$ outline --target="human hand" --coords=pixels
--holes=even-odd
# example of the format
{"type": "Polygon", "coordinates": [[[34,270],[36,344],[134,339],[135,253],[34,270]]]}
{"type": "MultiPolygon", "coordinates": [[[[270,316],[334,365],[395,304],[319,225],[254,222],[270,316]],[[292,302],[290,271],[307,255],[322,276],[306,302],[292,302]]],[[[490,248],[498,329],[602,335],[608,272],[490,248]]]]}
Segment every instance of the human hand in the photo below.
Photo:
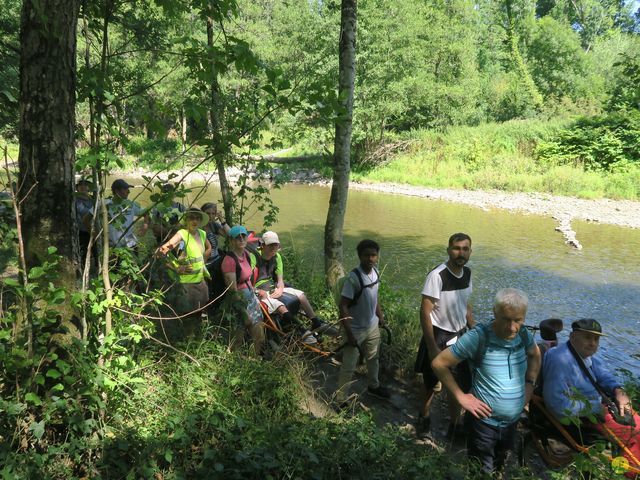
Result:
{"type": "Polygon", "coordinates": [[[478,419],[486,418],[490,416],[492,412],[492,410],[488,405],[477,398],[471,394],[462,394],[457,400],[462,407],[467,411],[474,415],[478,419]]]}
{"type": "Polygon", "coordinates": [[[534,389],[534,385],[530,383],[526,382],[528,383],[525,383],[525,406],[528,405],[533,395],[534,389]]]}
{"type": "Polygon", "coordinates": [[[616,389],[615,403],[618,409],[620,416],[624,416],[626,412],[631,413],[631,405],[630,400],[625,391],[621,389],[616,389]]]}
{"type": "Polygon", "coordinates": [[[357,347],[358,345],[357,339],[355,337],[352,333],[348,333],[347,336],[347,344],[350,346],[357,347]]]}

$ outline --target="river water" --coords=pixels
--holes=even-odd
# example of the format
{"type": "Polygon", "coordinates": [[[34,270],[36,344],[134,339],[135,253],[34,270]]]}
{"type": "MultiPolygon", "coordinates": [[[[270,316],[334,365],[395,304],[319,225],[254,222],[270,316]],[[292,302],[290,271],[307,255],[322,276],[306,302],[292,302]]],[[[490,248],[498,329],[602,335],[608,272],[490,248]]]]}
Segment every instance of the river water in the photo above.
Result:
{"type": "MultiPolygon", "coordinates": [[[[461,231],[473,238],[473,251],[469,265],[473,273],[474,292],[472,299],[476,320],[490,320],[493,297],[499,288],[516,287],[526,291],[530,299],[527,324],[536,324],[544,318],[564,318],[565,330],[560,334],[561,342],[567,339],[571,321],[585,316],[599,320],[608,336],[601,341],[600,351],[615,367],[627,369],[635,376],[640,375],[640,343],[637,338],[640,330],[640,230],[580,222],[571,224],[584,248],[580,251],[565,245],[562,235],[554,231],[556,221],[547,217],[511,213],[498,209],[487,211],[475,207],[414,197],[350,190],[345,226],[345,268],[349,269],[358,264],[354,246],[363,238],[373,238],[381,244],[380,266],[385,283],[400,291],[414,293],[417,323],[421,288],[428,271],[446,259],[446,243],[450,234],[461,231]]],[[[323,235],[330,189],[322,186],[287,185],[273,192],[273,199],[280,209],[278,220],[271,228],[279,233],[282,245],[294,247],[310,269],[323,272],[323,235]]],[[[250,229],[261,230],[260,216],[256,214],[243,222],[250,229]]],[[[210,189],[195,203],[216,200],[221,196],[216,189],[210,189]]]]}

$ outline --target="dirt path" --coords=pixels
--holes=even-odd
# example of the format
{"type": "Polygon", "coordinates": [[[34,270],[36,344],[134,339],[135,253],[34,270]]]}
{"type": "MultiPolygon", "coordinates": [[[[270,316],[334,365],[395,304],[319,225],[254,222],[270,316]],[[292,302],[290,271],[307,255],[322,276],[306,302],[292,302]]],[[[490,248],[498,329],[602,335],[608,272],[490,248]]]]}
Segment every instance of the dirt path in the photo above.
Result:
{"type": "MultiPolygon", "coordinates": [[[[410,378],[400,377],[381,367],[380,380],[391,392],[391,399],[382,400],[367,393],[366,369],[363,365],[358,367],[351,389],[354,394],[350,408],[339,413],[334,410],[334,398],[340,364],[338,360],[329,360],[318,357],[310,357],[311,383],[311,393],[305,398],[303,408],[316,417],[322,417],[340,415],[352,415],[359,411],[369,412],[378,426],[389,426],[400,429],[411,435],[415,435],[415,425],[422,398],[422,379],[418,374],[410,378]]],[[[467,457],[464,437],[448,439],[446,435],[449,422],[444,390],[436,395],[431,412],[432,423],[431,432],[431,439],[423,440],[415,438],[415,443],[440,453],[448,452],[458,458],[467,457]]],[[[548,469],[532,446],[524,447],[527,465],[535,472],[537,477],[543,479],[549,478],[547,473],[548,469]]],[[[509,463],[515,471],[519,470],[517,454],[514,454],[509,463]]]]}

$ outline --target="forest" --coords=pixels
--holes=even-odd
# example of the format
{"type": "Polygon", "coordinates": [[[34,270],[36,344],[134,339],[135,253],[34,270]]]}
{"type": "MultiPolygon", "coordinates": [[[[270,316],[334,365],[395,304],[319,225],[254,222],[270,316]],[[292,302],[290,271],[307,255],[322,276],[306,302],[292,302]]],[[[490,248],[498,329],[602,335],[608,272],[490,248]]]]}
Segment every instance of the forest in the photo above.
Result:
{"type": "MultiPolygon", "coordinates": [[[[331,287],[344,272],[342,245],[348,179],[457,188],[547,192],[584,198],[640,199],[640,5],[628,0],[203,0],[0,0],[0,220],[0,478],[19,478],[478,478],[477,469],[452,452],[417,444],[410,433],[390,423],[381,427],[370,413],[313,415],[305,405],[313,398],[315,363],[296,345],[267,362],[227,347],[225,329],[234,308],[210,316],[196,335],[171,344],[157,336],[158,315],[164,315],[162,290],[153,288],[148,272],[152,252],[109,251],[107,240],[95,267],[79,253],[73,191],[78,177],[92,181],[96,203],[108,194],[112,175],[140,171],[149,190],[175,181],[180,197],[191,191],[176,170],[215,172],[221,189],[221,208],[228,223],[241,222],[249,203],[265,212],[265,228],[278,212],[268,193],[288,178],[274,178],[272,161],[293,161],[285,175],[304,165],[334,180],[325,233],[325,271],[309,273],[296,251],[283,251],[293,282],[313,297],[320,316],[335,318],[331,287]],[[231,167],[241,171],[236,184],[227,177],[231,167]]],[[[387,370],[408,375],[419,329],[408,297],[383,285],[380,292],[395,341],[386,352],[387,370]]],[[[614,478],[607,462],[598,458],[580,458],[549,478],[588,474],[593,478],[614,478]]],[[[519,465],[511,478],[540,478],[540,466],[519,465]]],[[[153,206],[169,211],[170,197],[156,193],[153,206]]],[[[640,388],[632,383],[626,387],[637,405],[640,388]]],[[[93,215],[108,223],[106,207],[93,215]]]]}

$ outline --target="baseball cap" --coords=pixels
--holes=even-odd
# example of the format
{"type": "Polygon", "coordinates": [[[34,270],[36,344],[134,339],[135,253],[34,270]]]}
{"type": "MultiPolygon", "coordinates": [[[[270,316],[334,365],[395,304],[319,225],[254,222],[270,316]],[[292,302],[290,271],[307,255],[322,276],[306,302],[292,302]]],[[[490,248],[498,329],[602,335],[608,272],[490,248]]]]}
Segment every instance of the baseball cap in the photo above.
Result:
{"type": "Polygon", "coordinates": [[[271,231],[266,231],[262,236],[262,240],[265,246],[266,245],[275,244],[275,243],[279,244],[280,242],[278,236],[275,232],[271,231]]]}
{"type": "Polygon", "coordinates": [[[245,227],[240,225],[234,225],[229,231],[228,235],[232,238],[236,238],[240,235],[243,234],[247,237],[248,233],[245,227]]]}
{"type": "Polygon", "coordinates": [[[129,184],[124,180],[122,179],[116,179],[112,184],[111,186],[112,190],[117,190],[122,189],[131,188],[134,186],[129,184]]]}
{"type": "Polygon", "coordinates": [[[594,319],[588,319],[586,318],[577,320],[572,323],[572,331],[583,331],[602,336],[606,335],[602,333],[602,329],[600,323],[594,319]]]}

